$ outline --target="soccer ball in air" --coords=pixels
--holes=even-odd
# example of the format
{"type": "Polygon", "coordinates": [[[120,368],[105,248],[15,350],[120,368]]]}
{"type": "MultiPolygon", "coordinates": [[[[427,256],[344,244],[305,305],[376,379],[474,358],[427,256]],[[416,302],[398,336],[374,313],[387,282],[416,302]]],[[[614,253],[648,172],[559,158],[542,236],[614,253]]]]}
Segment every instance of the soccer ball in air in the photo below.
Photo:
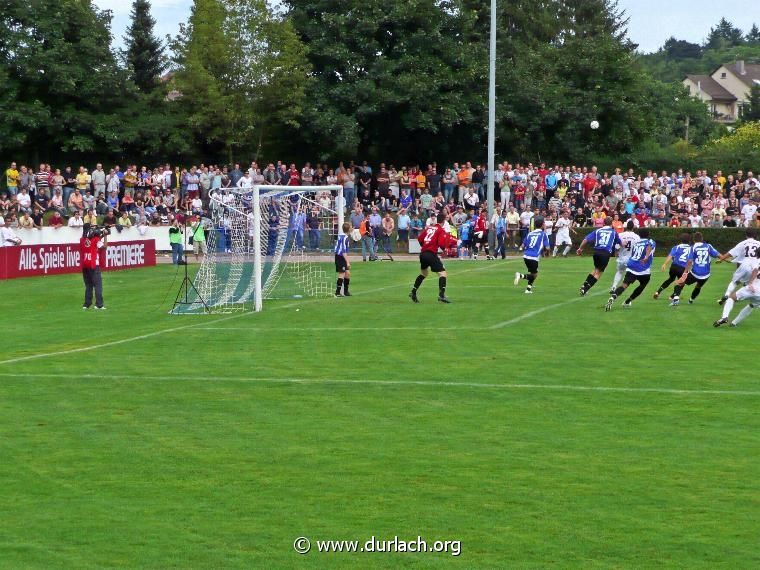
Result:
{"type": "Polygon", "coordinates": [[[593,120],[590,124],[590,128],[594,130],[598,129],[600,125],[598,121],[597,120],[593,120]]]}

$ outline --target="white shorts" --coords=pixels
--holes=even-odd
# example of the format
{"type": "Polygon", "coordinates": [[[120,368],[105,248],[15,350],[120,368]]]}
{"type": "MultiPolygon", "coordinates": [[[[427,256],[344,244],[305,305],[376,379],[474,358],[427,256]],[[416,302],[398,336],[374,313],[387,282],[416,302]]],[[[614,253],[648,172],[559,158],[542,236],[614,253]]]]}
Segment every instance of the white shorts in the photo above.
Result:
{"type": "Polygon", "coordinates": [[[564,235],[558,234],[556,240],[556,244],[557,246],[566,245],[572,245],[572,243],[571,239],[569,235],[564,235]]]}
{"type": "Polygon", "coordinates": [[[625,271],[627,268],[627,264],[629,260],[628,258],[622,258],[622,260],[619,256],[617,259],[617,270],[620,271],[625,271]]]}
{"type": "Polygon", "coordinates": [[[744,287],[740,289],[736,292],[736,299],[739,301],[749,301],[750,305],[754,307],[760,307],[760,287],[756,286],[754,291],[748,287],[744,287]]]}
{"type": "Polygon", "coordinates": [[[750,279],[752,271],[751,269],[743,265],[739,265],[735,271],[732,277],[732,282],[735,282],[747,284],[750,279]]]}

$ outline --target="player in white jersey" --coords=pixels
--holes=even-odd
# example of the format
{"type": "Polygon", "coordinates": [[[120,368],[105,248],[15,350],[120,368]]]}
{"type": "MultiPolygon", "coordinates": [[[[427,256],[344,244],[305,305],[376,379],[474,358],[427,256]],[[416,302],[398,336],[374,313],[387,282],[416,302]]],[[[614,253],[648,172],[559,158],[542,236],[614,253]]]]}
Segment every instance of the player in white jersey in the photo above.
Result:
{"type": "Polygon", "coordinates": [[[616,271],[610,291],[612,294],[624,279],[627,269],[627,265],[630,258],[633,247],[640,238],[637,234],[633,232],[634,224],[631,219],[626,223],[625,230],[619,236],[622,244],[618,253],[616,271]]]}
{"type": "Polygon", "coordinates": [[[718,300],[718,304],[723,305],[733,291],[735,291],[739,285],[744,285],[748,284],[751,271],[743,262],[748,258],[757,258],[760,251],[760,242],[756,238],[756,232],[752,229],[748,229],[745,234],[747,238],[719,257],[718,262],[724,261],[730,258],[732,262],[737,264],[737,267],[728,286],[722,298],[718,300]]]}
{"type": "MultiPolygon", "coordinates": [[[[733,307],[736,301],[748,301],[748,303],[731,323],[732,328],[736,326],[742,321],[755,309],[760,308],[760,279],[758,279],[758,273],[760,270],[760,259],[747,257],[739,267],[747,266],[745,268],[753,267],[749,275],[747,285],[736,291],[731,293],[724,303],[722,317],[713,324],[714,327],[719,327],[728,322],[728,318],[733,307]]],[[[757,250],[755,254],[760,255],[760,250],[757,250]]]]}
{"type": "Polygon", "coordinates": [[[573,229],[574,223],[566,210],[563,210],[555,225],[557,232],[555,244],[553,251],[552,257],[556,257],[560,247],[564,245],[565,248],[561,255],[566,258],[572,246],[572,243],[570,235],[571,230],[574,234],[575,232],[573,229]]]}

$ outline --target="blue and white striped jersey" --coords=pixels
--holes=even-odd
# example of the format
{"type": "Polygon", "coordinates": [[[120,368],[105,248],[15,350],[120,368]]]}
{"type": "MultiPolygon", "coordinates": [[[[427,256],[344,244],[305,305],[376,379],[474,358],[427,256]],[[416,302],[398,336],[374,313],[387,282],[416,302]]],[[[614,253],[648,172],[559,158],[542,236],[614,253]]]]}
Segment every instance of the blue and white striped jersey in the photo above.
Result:
{"type": "Polygon", "coordinates": [[[636,275],[646,275],[651,273],[651,266],[653,261],[656,245],[653,239],[645,238],[647,239],[641,239],[634,244],[627,265],[627,270],[636,275]],[[651,251],[647,254],[647,247],[651,247],[651,251]]]}
{"type": "Polygon", "coordinates": [[[691,251],[691,245],[682,243],[677,245],[672,248],[669,254],[673,260],[673,265],[685,269],[688,262],[691,251]]]}
{"type": "Polygon", "coordinates": [[[534,260],[539,260],[542,250],[550,247],[548,236],[543,229],[538,229],[527,234],[523,242],[524,252],[524,258],[534,260]]]}
{"type": "Polygon", "coordinates": [[[344,255],[348,252],[349,246],[349,239],[347,235],[343,234],[338,236],[334,250],[336,255],[344,255]]]}
{"type": "Polygon", "coordinates": [[[711,272],[711,268],[712,258],[718,257],[719,253],[714,247],[706,243],[695,243],[690,254],[690,258],[692,265],[690,272],[696,277],[700,279],[705,279],[709,277],[711,272]]]}
{"type": "Polygon", "coordinates": [[[616,246],[621,245],[621,241],[616,231],[612,227],[606,226],[594,230],[585,237],[585,241],[593,243],[593,247],[595,251],[605,251],[611,255],[615,250],[616,246]]]}

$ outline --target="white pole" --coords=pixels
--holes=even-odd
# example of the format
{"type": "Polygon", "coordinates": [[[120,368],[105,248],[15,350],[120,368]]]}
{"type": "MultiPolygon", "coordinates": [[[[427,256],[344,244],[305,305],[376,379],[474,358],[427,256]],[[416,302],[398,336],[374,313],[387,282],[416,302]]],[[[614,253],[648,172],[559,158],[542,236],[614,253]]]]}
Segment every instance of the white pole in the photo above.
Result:
{"type": "Polygon", "coordinates": [[[494,211],[495,156],[495,123],[496,77],[496,8],[497,4],[496,0],[491,0],[489,71],[489,99],[488,122],[488,171],[487,198],[489,221],[493,215],[494,211]]]}
{"type": "Polygon", "coordinates": [[[343,232],[342,228],[344,221],[344,212],[346,205],[344,201],[344,194],[342,185],[338,191],[336,202],[338,206],[336,209],[337,213],[337,219],[338,229],[337,234],[342,236],[343,232]]]}
{"type": "Polygon", "coordinates": [[[262,298],[262,272],[261,239],[261,219],[260,196],[260,190],[259,186],[253,186],[253,234],[254,262],[254,311],[261,312],[263,307],[262,298]]]}

